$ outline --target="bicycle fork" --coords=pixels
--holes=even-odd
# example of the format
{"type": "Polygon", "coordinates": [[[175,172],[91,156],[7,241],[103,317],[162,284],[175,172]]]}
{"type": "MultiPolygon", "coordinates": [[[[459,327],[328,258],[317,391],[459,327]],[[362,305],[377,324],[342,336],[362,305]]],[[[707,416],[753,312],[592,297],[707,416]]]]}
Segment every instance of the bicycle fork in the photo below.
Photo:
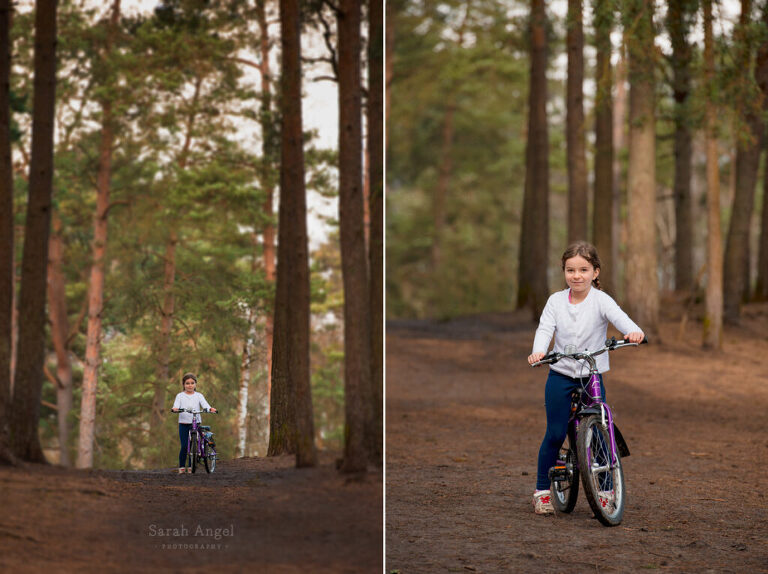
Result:
{"type": "Polygon", "coordinates": [[[600,385],[600,379],[598,374],[594,373],[591,375],[589,385],[591,398],[595,404],[599,404],[601,412],[601,427],[608,430],[610,441],[610,451],[611,455],[610,468],[614,468],[619,463],[616,455],[617,447],[615,437],[612,413],[610,407],[603,402],[600,385]]]}

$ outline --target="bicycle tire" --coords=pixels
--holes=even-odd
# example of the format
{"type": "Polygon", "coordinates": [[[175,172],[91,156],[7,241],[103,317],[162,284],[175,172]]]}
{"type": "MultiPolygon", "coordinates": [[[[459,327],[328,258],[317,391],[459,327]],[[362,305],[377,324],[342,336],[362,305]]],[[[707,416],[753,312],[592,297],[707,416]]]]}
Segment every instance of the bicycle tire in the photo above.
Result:
{"type": "Polygon", "coordinates": [[[579,468],[577,462],[577,454],[575,449],[571,446],[569,438],[566,438],[558,456],[557,464],[566,466],[568,474],[568,479],[561,481],[552,480],[550,485],[552,504],[556,512],[563,513],[571,513],[575,507],[578,498],[579,486],[579,468]]]}
{"type": "Polygon", "coordinates": [[[194,474],[196,470],[198,454],[197,438],[196,433],[193,432],[191,437],[190,446],[191,468],[191,472],[194,474]]]}
{"type": "Polygon", "coordinates": [[[617,463],[613,468],[609,468],[608,460],[610,456],[610,436],[607,428],[603,428],[600,416],[592,415],[580,421],[577,439],[577,451],[580,472],[586,498],[596,518],[603,524],[607,526],[616,526],[621,523],[626,505],[626,492],[620,454],[616,452],[617,463]],[[606,500],[601,501],[601,493],[613,493],[606,500]]]}
{"type": "Polygon", "coordinates": [[[207,473],[213,473],[215,469],[216,465],[216,453],[207,440],[205,440],[203,444],[203,455],[204,465],[207,473]]]}

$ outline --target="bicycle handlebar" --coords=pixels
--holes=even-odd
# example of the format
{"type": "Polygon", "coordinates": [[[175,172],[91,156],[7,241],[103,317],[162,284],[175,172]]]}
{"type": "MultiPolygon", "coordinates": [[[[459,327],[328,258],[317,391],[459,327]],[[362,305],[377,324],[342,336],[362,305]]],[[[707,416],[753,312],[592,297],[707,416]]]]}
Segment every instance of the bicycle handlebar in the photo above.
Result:
{"type": "Polygon", "coordinates": [[[200,410],[201,411],[196,411],[192,409],[182,408],[177,409],[179,410],[174,411],[172,408],[170,412],[176,413],[185,412],[192,414],[201,414],[205,413],[210,414],[218,414],[219,411],[212,411],[208,409],[200,410]]]}
{"type": "Polygon", "coordinates": [[[541,360],[531,364],[531,367],[536,367],[543,364],[553,364],[564,358],[571,358],[577,360],[581,360],[585,359],[589,361],[594,357],[601,354],[606,351],[612,351],[619,348],[629,346],[636,346],[649,343],[647,336],[639,343],[634,343],[630,342],[626,339],[618,340],[614,337],[609,338],[611,339],[606,339],[604,346],[596,351],[579,351],[571,353],[561,353],[553,351],[544,356],[541,360]]]}

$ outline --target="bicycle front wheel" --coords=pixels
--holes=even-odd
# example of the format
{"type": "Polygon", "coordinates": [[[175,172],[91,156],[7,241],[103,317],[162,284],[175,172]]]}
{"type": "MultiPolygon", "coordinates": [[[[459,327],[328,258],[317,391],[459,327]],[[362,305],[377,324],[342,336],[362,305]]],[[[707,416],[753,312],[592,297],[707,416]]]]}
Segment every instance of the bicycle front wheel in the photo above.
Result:
{"type": "Polygon", "coordinates": [[[198,442],[197,434],[193,432],[191,436],[190,445],[190,453],[189,451],[191,472],[194,473],[196,472],[197,461],[198,455],[198,442]]]}
{"type": "Polygon", "coordinates": [[[203,458],[205,467],[207,473],[213,473],[215,469],[216,465],[216,453],[208,441],[205,441],[203,448],[204,453],[203,458]]]}
{"type": "Polygon", "coordinates": [[[556,465],[550,472],[551,476],[551,498],[554,509],[558,512],[563,513],[568,513],[572,512],[577,502],[579,487],[579,470],[577,462],[576,449],[570,445],[570,438],[566,438],[564,444],[561,448],[556,465]]]}
{"type": "Polygon", "coordinates": [[[626,503],[626,493],[622,467],[619,453],[615,452],[615,462],[611,461],[610,437],[608,429],[603,427],[600,416],[592,415],[582,420],[579,426],[577,441],[577,450],[580,472],[586,498],[597,519],[606,526],[615,526],[621,523],[626,503]]]}

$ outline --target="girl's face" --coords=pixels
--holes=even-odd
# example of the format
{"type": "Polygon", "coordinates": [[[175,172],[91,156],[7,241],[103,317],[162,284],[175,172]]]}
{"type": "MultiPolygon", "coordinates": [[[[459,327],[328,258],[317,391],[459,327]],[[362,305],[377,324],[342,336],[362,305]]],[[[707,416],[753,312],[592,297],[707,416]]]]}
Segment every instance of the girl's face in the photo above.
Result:
{"type": "Polygon", "coordinates": [[[187,379],[184,383],[184,391],[187,393],[193,393],[195,390],[196,384],[194,380],[192,379],[187,379]]]}
{"type": "Polygon", "coordinates": [[[595,269],[591,263],[581,256],[577,255],[566,260],[564,271],[566,282],[573,292],[582,293],[586,293],[590,288],[594,279],[598,277],[600,269],[595,269]]]}

